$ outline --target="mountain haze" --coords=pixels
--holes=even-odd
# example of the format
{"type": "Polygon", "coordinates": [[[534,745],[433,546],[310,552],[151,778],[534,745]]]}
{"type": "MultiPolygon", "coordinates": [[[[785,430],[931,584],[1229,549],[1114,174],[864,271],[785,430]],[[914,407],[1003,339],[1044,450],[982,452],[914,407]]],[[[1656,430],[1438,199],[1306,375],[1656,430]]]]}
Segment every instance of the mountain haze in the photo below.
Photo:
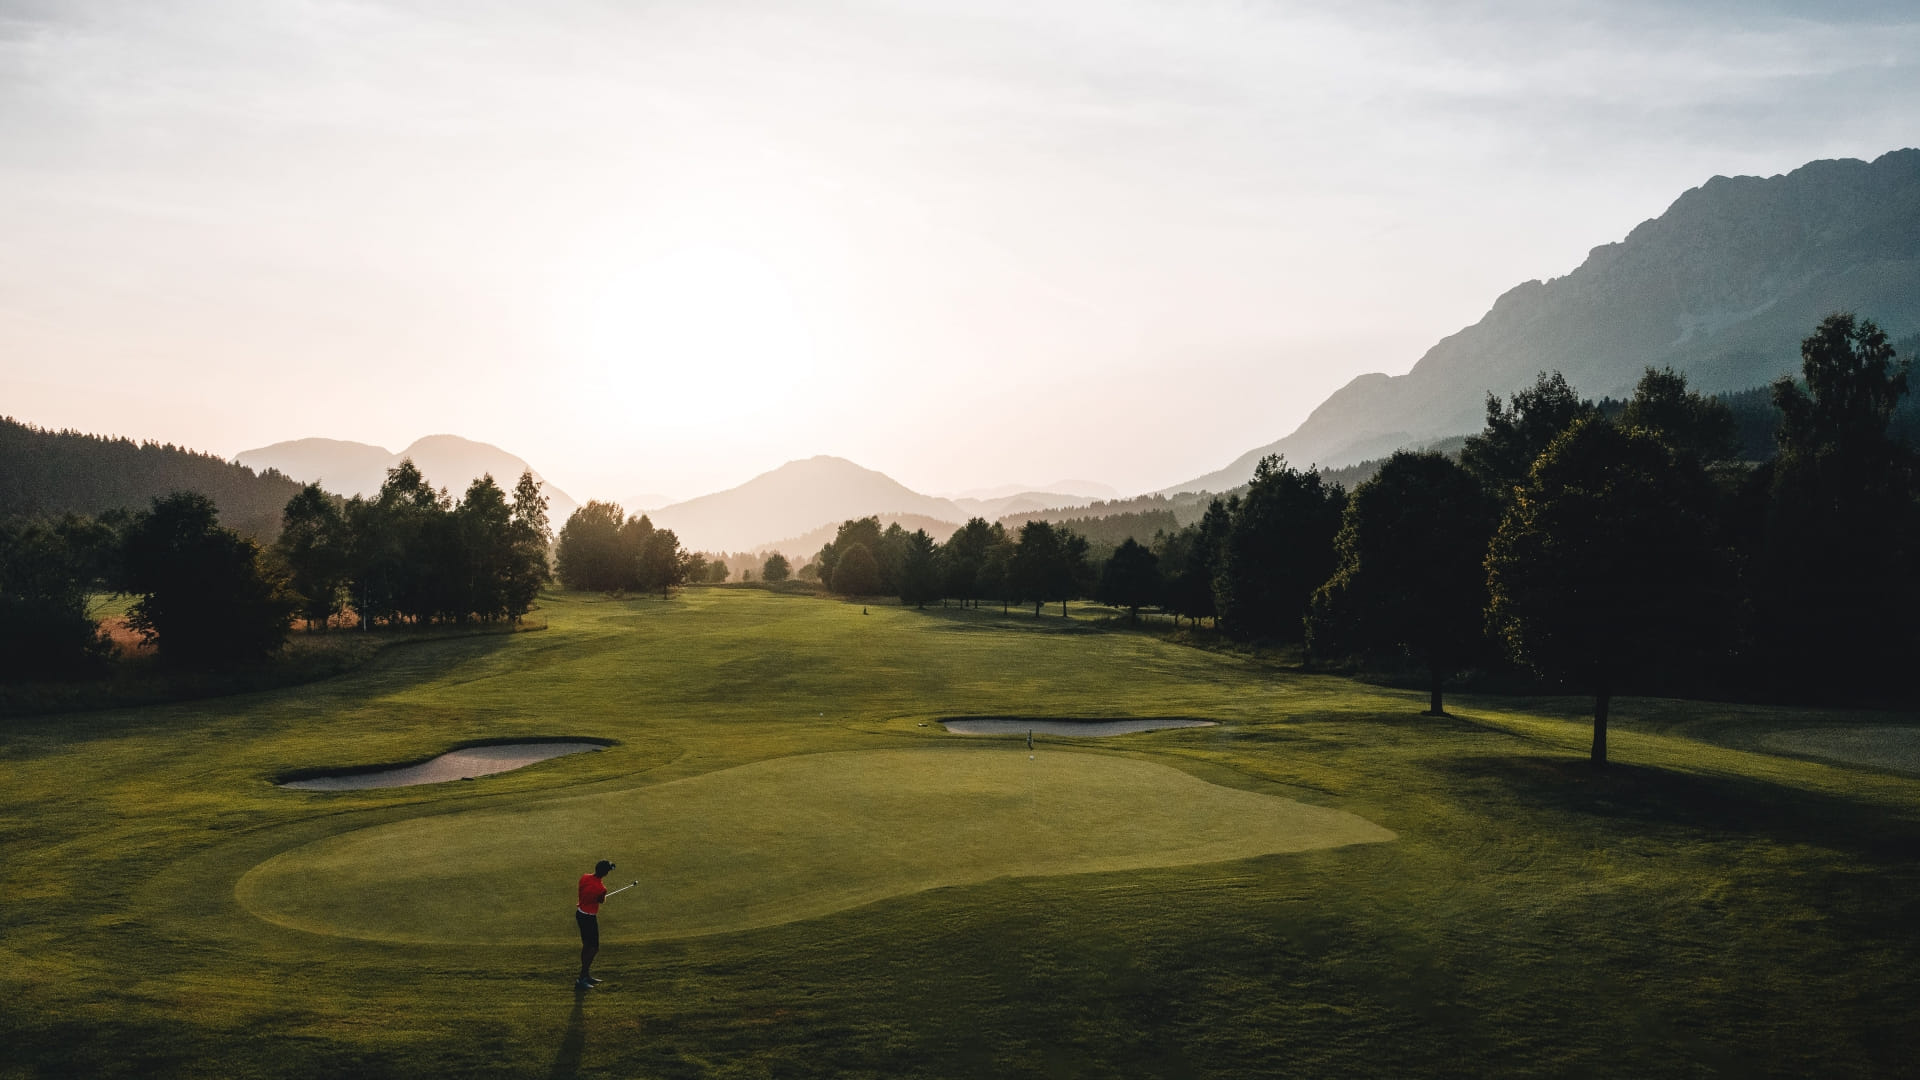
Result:
{"type": "Polygon", "coordinates": [[[654,525],[673,529],[686,546],[700,550],[754,550],[808,534],[822,526],[869,515],[901,514],[958,524],[969,516],[952,501],[917,493],[883,474],[838,457],[823,455],[788,463],[736,487],[665,507],[649,514],[654,525]]]}
{"type": "MultiPolygon", "coordinates": [[[[509,494],[522,472],[532,468],[522,459],[498,447],[452,435],[423,436],[398,454],[370,444],[322,438],[308,438],[278,443],[236,454],[235,462],[257,469],[272,468],[303,483],[318,483],[326,490],[347,496],[374,496],[384,481],[387,470],[409,458],[433,486],[446,488],[456,500],[475,479],[488,474],[509,494]]],[[[549,500],[548,515],[556,530],[579,505],[568,494],[542,479],[537,470],[533,472],[549,500]]]]}
{"type": "Polygon", "coordinates": [[[1089,501],[1119,498],[1122,494],[1111,486],[1095,481],[1068,479],[1062,479],[1039,485],[1005,484],[968,490],[945,496],[963,504],[967,500],[993,501],[1036,492],[1049,492],[1089,501]]]}
{"type": "Polygon", "coordinates": [[[1560,370],[1583,396],[1624,395],[1647,366],[1672,366],[1703,392],[1741,391],[1798,369],[1798,343],[1830,312],[1846,310],[1874,320],[1895,337],[1920,330],[1920,150],[1904,148],[1867,163],[1854,159],[1817,161],[1775,177],[1717,177],[1681,195],[1665,213],[1634,228],[1624,240],[1594,248],[1581,266],[1563,278],[1522,283],[1498,298],[1482,320],[1436,343],[1405,376],[1361,375],[1323,402],[1292,434],[1244,455],[1225,468],[1163,490],[1225,490],[1247,481],[1261,456],[1279,452],[1295,465],[1341,466],[1480,428],[1487,392],[1504,396],[1525,386],[1542,370],[1560,370]]]}
{"type": "Polygon", "coordinates": [[[736,487],[648,512],[655,526],[671,528],[690,549],[713,551],[780,550],[789,555],[810,556],[821,544],[804,551],[788,549],[808,543],[825,528],[825,542],[842,521],[869,516],[881,517],[883,526],[898,520],[908,531],[923,527],[944,541],[948,531],[975,516],[991,520],[1044,508],[1083,506],[1094,501],[1086,496],[1056,492],[1023,491],[995,498],[942,498],[917,492],[882,473],[841,458],[824,455],[788,463],[736,487]]]}

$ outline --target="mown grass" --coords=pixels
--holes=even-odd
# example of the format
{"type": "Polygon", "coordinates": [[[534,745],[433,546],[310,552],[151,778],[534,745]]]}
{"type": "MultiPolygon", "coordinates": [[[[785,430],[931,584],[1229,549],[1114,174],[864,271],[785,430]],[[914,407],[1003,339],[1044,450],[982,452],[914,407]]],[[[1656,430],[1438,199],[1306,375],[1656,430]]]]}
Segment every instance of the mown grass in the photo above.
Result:
{"type": "MultiPolygon", "coordinates": [[[[154,708],[6,720],[0,740],[0,1075],[955,1076],[1902,1075],[1920,1052],[1920,779],[1752,751],[1753,729],[1912,719],[1632,700],[1617,703],[1610,770],[1587,768],[1585,700],[1449,697],[1453,719],[1421,718],[1426,698],[1077,621],[859,605],[718,588],[662,600],[549,597],[547,633],[431,642],[381,654],[350,674],[302,687],[154,708]],[[268,859],[370,828],[427,829],[541,811],[582,795],[569,828],[619,841],[621,869],[700,872],[687,829],[636,829],[618,818],[628,798],[662,806],[667,785],[797,755],[847,751],[1024,752],[1024,746],[941,735],[942,715],[1199,716],[1221,725],[1044,746],[1049,755],[1093,755],[1174,768],[1207,783],[1353,813],[1398,834],[1394,841],[1211,862],[946,883],[792,922],[657,941],[641,906],[608,905],[602,993],[571,993],[571,944],[435,932],[449,943],[385,942],[292,929],[256,917],[235,888],[268,859]],[[476,738],[606,736],[619,745],[467,783],[324,795],[275,789],[269,778],[295,768],[412,760],[476,738]]],[[[842,817],[848,845],[898,843],[902,810],[842,817]]],[[[775,825],[790,808],[767,788],[741,794],[775,825]]],[[[502,863],[531,862],[528,840],[501,829],[502,863]]],[[[554,921],[566,928],[572,867],[555,887],[554,921]]],[[[426,872],[410,885],[425,899],[455,878],[426,872]]]]}

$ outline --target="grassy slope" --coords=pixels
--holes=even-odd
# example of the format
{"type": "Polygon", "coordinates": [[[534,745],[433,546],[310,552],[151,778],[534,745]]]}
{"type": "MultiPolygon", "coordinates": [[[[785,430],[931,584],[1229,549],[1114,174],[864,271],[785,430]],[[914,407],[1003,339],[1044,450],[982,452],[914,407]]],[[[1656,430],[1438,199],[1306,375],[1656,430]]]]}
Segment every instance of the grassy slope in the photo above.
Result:
{"type": "Polygon", "coordinates": [[[6,723],[0,755],[0,1075],[311,1075],[349,1070],[412,1075],[1480,1075],[1894,1075],[1914,1060],[1920,992],[1920,780],[1737,750],[1747,732],[1851,718],[1629,700],[1618,705],[1614,770],[1597,778],[1584,767],[1583,701],[1456,699],[1456,721],[1418,718],[1425,697],[1290,672],[1062,620],[856,606],[740,590],[697,590],[673,601],[550,600],[548,633],[421,643],[327,683],[217,701],[6,723]],[[237,903],[234,886],[253,866],[302,843],[428,815],[638,789],[796,753],[948,746],[931,717],[994,715],[1194,715],[1223,726],[1124,737],[1072,752],[1128,755],[1218,784],[1355,812],[1399,834],[1396,841],[1193,866],[992,880],[896,897],[797,923],[640,945],[624,943],[608,910],[607,993],[573,998],[566,945],[406,945],[309,934],[258,920],[237,903]],[[278,791],[265,778],[289,767],[419,759],[461,740],[513,735],[605,735],[622,745],[468,783],[337,795],[278,791]]]}

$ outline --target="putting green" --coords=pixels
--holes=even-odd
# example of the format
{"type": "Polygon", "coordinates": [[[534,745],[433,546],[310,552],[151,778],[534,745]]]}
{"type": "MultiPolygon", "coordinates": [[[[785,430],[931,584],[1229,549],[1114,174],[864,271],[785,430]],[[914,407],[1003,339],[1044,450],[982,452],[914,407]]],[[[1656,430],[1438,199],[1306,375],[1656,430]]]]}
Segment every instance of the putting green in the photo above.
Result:
{"type": "Polygon", "coordinates": [[[317,933],[391,942],[539,943],[572,940],[575,881],[599,857],[618,861],[609,886],[640,878],[641,886],[609,901],[601,920],[608,940],[646,940],[733,931],[801,920],[899,895],[1009,876],[1039,876],[1195,864],[1385,840],[1395,834],[1350,813],[1210,784],[1172,768],[1130,757],[999,748],[945,748],[837,752],[778,758],[649,787],[411,819],[340,834],[285,851],[251,869],[235,887],[240,902],[265,920],[317,933]]]}

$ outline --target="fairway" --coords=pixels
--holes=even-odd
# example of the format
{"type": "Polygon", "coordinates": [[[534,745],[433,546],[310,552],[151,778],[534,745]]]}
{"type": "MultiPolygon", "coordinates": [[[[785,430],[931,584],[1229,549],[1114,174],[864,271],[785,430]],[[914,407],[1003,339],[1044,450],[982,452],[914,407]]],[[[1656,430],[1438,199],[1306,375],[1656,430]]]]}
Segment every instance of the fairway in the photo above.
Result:
{"type": "Polygon", "coordinates": [[[1165,766],[1126,758],[1008,749],[878,750],[790,756],[631,792],[610,792],[490,810],[441,815],[359,830],[307,844],[270,859],[241,879],[238,896],[248,909],[274,922],[312,932],[395,942],[566,942],[574,936],[569,914],[574,878],[605,851],[643,883],[609,913],[609,941],[666,938],[740,930],[818,916],[893,896],[1007,876],[1055,875],[1194,864],[1392,839],[1392,834],[1352,814],[1209,784],[1165,766]]]}
{"type": "Polygon", "coordinates": [[[1920,1005],[1920,778],[1767,752],[1765,732],[1912,726],[1905,716],[1624,698],[1615,702],[1609,769],[1589,769],[1590,700],[1450,695],[1450,717],[1422,717],[1427,697],[1179,643],[1087,616],[867,605],[723,586],[645,598],[544,596],[539,633],[408,641],[341,677],[285,689],[148,708],[13,719],[0,733],[0,1079],[74,1076],[892,1077],[1885,1076],[1911,1071],[1920,1005]],[[287,775],[429,759],[455,746],[571,738],[607,745],[467,781],[347,791],[288,790],[287,775]],[[603,990],[575,997],[574,881],[602,857],[618,862],[604,919],[603,990]],[[1030,761],[1024,727],[1092,719],[1213,723],[1092,738],[1041,736],[1030,761]],[[1018,718],[1019,730],[962,737],[941,724],[960,717],[1018,718]]]}

